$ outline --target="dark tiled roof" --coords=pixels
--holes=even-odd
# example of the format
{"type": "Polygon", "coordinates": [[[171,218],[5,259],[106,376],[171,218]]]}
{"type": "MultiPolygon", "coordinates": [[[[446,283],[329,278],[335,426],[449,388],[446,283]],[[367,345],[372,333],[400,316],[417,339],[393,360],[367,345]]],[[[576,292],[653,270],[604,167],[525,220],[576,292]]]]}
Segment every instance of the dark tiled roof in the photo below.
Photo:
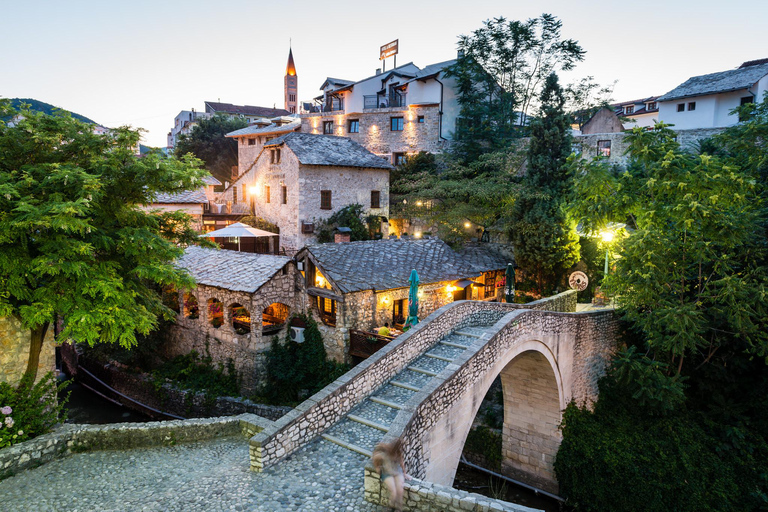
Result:
{"type": "Polygon", "coordinates": [[[768,74],[768,64],[758,64],[737,69],[693,77],[669,92],[660,97],[658,101],[669,101],[683,98],[741,90],[747,89],[768,74]]]}
{"type": "Polygon", "coordinates": [[[227,104],[229,103],[212,102],[206,101],[205,103],[206,107],[211,109],[215,112],[222,112],[232,114],[237,114],[250,115],[264,117],[272,117],[286,115],[290,115],[289,111],[282,109],[271,108],[256,106],[227,104]]]}
{"type": "Polygon", "coordinates": [[[264,127],[260,127],[256,125],[240,129],[226,134],[226,137],[238,137],[248,135],[259,135],[291,132],[301,127],[301,120],[297,119],[281,126],[274,124],[264,127]]]}
{"type": "Polygon", "coordinates": [[[739,69],[748,67],[756,65],[767,64],[768,62],[768,58],[765,58],[761,59],[753,60],[751,61],[747,61],[743,63],[739,66],[739,69]]]}
{"type": "Polygon", "coordinates": [[[176,193],[156,193],[153,204],[200,204],[207,203],[208,201],[204,188],[199,188],[201,189],[183,191],[176,193]]]}
{"type": "Polygon", "coordinates": [[[450,281],[479,276],[481,272],[462,258],[445,243],[437,239],[427,240],[385,240],[319,244],[309,245],[298,254],[299,258],[305,250],[309,252],[318,264],[322,273],[344,293],[373,289],[380,290],[409,287],[408,279],[412,269],[416,269],[422,284],[450,281]]]}
{"type": "Polygon", "coordinates": [[[337,166],[346,167],[373,168],[393,170],[393,166],[386,160],[373,154],[358,143],[348,138],[326,135],[292,132],[269,141],[264,147],[272,147],[285,144],[293,151],[301,164],[308,165],[337,166]]]}
{"type": "Polygon", "coordinates": [[[209,175],[202,177],[202,180],[205,184],[217,186],[222,184],[219,180],[214,177],[210,175],[209,175]]]}
{"type": "Polygon", "coordinates": [[[509,262],[514,264],[514,260],[507,257],[490,247],[484,244],[473,244],[464,246],[458,253],[459,257],[476,268],[481,271],[500,270],[505,270],[509,262]]]}
{"type": "Polygon", "coordinates": [[[246,253],[221,249],[219,250],[194,246],[186,248],[184,255],[176,263],[178,267],[185,269],[194,277],[198,284],[213,286],[235,291],[254,293],[266,283],[291,260],[286,256],[246,253]]]}

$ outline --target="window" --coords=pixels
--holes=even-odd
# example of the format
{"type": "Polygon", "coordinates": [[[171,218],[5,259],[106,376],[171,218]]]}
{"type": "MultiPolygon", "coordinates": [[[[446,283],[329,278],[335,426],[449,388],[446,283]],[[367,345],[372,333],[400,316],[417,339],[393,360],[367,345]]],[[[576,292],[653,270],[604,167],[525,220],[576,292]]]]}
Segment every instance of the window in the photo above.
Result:
{"type": "Polygon", "coordinates": [[[391,123],[391,131],[403,131],[403,124],[404,118],[402,117],[393,117],[390,119],[391,123]]]}
{"type": "Polygon", "coordinates": [[[688,105],[688,111],[694,111],[696,107],[696,102],[689,102],[688,105]]]}
{"type": "Polygon", "coordinates": [[[326,325],[335,326],[336,324],[336,301],[328,298],[322,297],[317,297],[317,304],[321,319],[326,325]]]}
{"type": "Polygon", "coordinates": [[[271,152],[271,158],[270,163],[272,164],[276,164],[280,163],[281,157],[281,150],[279,149],[272,149],[271,152]]]}
{"type": "Polygon", "coordinates": [[[246,185],[244,184],[242,184],[242,197],[244,201],[247,200],[247,192],[246,185]]]}
{"type": "Polygon", "coordinates": [[[634,112],[634,106],[626,106],[625,109],[625,114],[633,114],[634,112]]]}
{"type": "Polygon", "coordinates": [[[599,140],[597,143],[597,155],[599,156],[610,157],[611,151],[611,140],[599,140]]]}
{"type": "Polygon", "coordinates": [[[407,155],[404,153],[393,153],[393,160],[392,160],[394,165],[397,166],[405,164],[407,159],[407,155]]]}
{"type": "Polygon", "coordinates": [[[417,117],[417,121],[419,124],[423,124],[425,121],[425,117],[424,115],[420,115],[417,117]]]}
{"type": "Polygon", "coordinates": [[[333,121],[324,121],[323,124],[323,133],[326,134],[333,134],[333,121]]]}
{"type": "Polygon", "coordinates": [[[237,192],[238,192],[236,185],[232,187],[233,197],[233,204],[237,204],[238,196],[237,192]]]}
{"type": "Polygon", "coordinates": [[[296,95],[294,94],[289,94],[289,99],[288,97],[289,102],[295,102],[296,100],[296,95]]]}
{"type": "Polygon", "coordinates": [[[330,190],[321,190],[321,203],[320,208],[324,210],[332,210],[332,195],[330,190]]]}
{"type": "Polygon", "coordinates": [[[248,138],[248,145],[251,146],[255,145],[256,143],[256,139],[254,138],[248,138]]]}
{"type": "Polygon", "coordinates": [[[348,133],[359,133],[359,120],[354,119],[356,120],[349,120],[348,125],[348,133]]]}
{"type": "Polygon", "coordinates": [[[282,188],[282,204],[287,204],[287,187],[286,185],[282,185],[281,190],[282,188]]]}
{"type": "Polygon", "coordinates": [[[380,208],[380,191],[371,191],[371,208],[380,208]]]}
{"type": "Polygon", "coordinates": [[[646,106],[647,110],[653,110],[657,109],[657,103],[655,102],[648,102],[646,106]]]}
{"type": "MultiPolygon", "coordinates": [[[[754,103],[754,97],[752,96],[748,96],[746,97],[742,97],[740,100],[740,106],[742,106],[754,103]]],[[[744,120],[744,118],[743,118],[740,113],[739,118],[739,122],[745,121],[744,120]]]]}
{"type": "Polygon", "coordinates": [[[407,305],[406,304],[406,299],[402,299],[398,300],[393,300],[393,325],[403,325],[405,322],[405,313],[407,305]]]}
{"type": "Polygon", "coordinates": [[[494,297],[496,294],[496,271],[493,271],[485,273],[484,286],[484,298],[494,297]]]}
{"type": "Polygon", "coordinates": [[[265,203],[270,203],[271,201],[271,196],[270,191],[271,193],[271,187],[267,185],[265,185],[264,190],[265,203]]]}
{"type": "Polygon", "coordinates": [[[681,104],[677,104],[677,112],[684,112],[685,110],[685,104],[683,103],[679,103],[681,104]]]}

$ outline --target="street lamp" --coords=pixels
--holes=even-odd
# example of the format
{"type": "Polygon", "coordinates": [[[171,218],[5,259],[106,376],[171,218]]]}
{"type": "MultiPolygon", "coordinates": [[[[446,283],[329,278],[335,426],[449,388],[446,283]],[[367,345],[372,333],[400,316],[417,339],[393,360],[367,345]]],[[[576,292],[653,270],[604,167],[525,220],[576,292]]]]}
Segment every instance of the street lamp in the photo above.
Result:
{"type": "Polygon", "coordinates": [[[604,277],[608,276],[609,260],[609,244],[613,241],[614,237],[614,232],[606,230],[601,233],[602,240],[606,243],[606,250],[604,272],[604,277]]]}

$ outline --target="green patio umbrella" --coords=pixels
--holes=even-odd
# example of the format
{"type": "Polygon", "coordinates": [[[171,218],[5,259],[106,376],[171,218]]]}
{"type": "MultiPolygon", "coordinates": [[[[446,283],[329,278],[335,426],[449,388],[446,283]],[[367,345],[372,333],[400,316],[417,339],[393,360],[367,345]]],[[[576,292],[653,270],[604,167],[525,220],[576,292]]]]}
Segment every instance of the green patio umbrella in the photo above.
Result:
{"type": "Polygon", "coordinates": [[[506,282],[506,303],[513,303],[515,296],[515,272],[513,263],[508,263],[505,276],[506,282]]]}
{"type": "Polygon", "coordinates": [[[409,281],[410,285],[408,303],[408,317],[406,320],[404,327],[414,327],[419,321],[417,316],[419,306],[418,293],[419,277],[417,272],[414,268],[410,274],[409,281]]]}

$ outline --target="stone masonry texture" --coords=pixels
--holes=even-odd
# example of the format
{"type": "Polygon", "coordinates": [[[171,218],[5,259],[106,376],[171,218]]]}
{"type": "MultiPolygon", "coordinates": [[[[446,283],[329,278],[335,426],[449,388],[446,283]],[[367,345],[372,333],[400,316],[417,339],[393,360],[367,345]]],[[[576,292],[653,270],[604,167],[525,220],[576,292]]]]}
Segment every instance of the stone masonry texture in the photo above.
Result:
{"type": "MultiPolygon", "coordinates": [[[[16,385],[26,370],[29,355],[30,331],[24,328],[18,318],[12,316],[0,318],[0,381],[16,385]]],[[[37,375],[38,379],[55,369],[55,355],[53,326],[50,326],[46,334],[40,356],[37,375]]]]}

